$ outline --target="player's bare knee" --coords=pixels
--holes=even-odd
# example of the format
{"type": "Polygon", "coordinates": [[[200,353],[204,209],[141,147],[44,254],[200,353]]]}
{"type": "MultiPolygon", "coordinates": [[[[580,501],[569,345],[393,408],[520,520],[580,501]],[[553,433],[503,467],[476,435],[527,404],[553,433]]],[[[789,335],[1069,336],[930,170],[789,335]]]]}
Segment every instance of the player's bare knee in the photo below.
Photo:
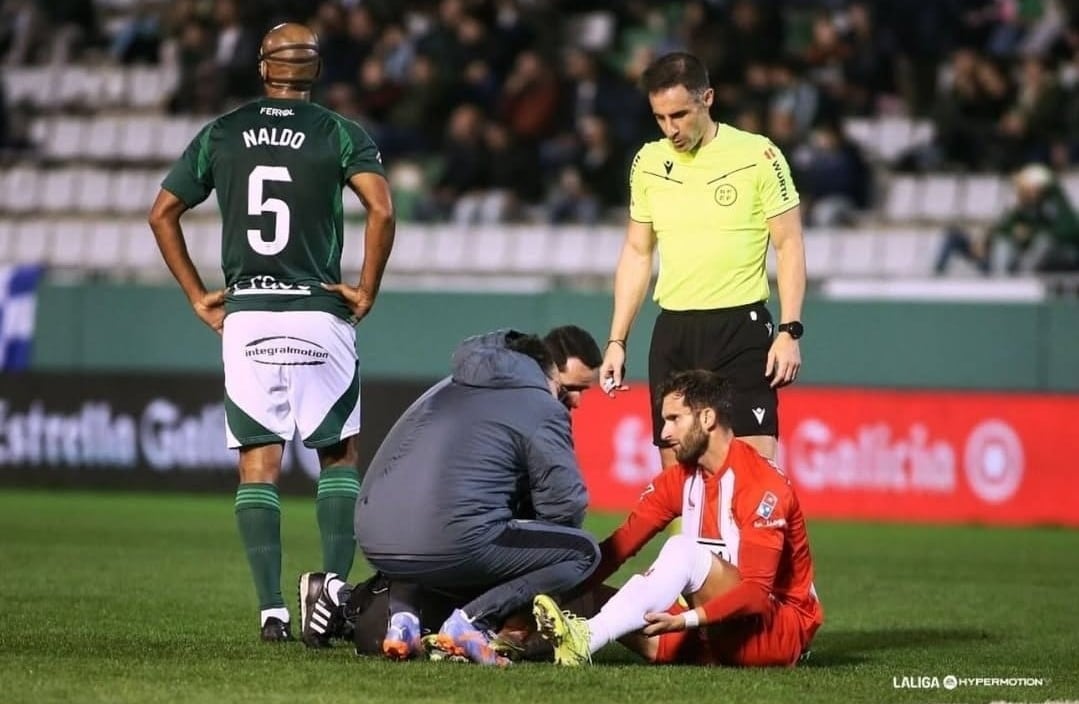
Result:
{"type": "Polygon", "coordinates": [[[317,449],[321,469],[345,466],[354,467],[358,465],[358,445],[356,441],[356,436],[352,436],[331,445],[317,449]]]}
{"type": "Polygon", "coordinates": [[[263,445],[240,447],[238,467],[241,483],[267,483],[276,484],[280,474],[283,452],[283,443],[269,443],[263,445]]]}

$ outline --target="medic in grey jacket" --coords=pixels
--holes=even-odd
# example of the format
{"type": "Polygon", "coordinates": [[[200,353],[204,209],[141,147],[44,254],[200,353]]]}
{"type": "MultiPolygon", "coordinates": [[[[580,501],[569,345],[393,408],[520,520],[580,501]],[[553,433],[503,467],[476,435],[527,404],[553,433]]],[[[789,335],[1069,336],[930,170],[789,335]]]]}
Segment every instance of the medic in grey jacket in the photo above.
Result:
{"type": "Polygon", "coordinates": [[[355,527],[358,544],[366,555],[409,559],[440,558],[461,553],[492,540],[511,519],[533,519],[579,529],[589,500],[572,443],[569,410],[552,395],[546,374],[532,358],[506,348],[507,335],[516,334],[505,330],[466,339],[453,353],[453,375],[436,384],[412,404],[392,428],[373,459],[363,481],[356,508],[355,527]]]}

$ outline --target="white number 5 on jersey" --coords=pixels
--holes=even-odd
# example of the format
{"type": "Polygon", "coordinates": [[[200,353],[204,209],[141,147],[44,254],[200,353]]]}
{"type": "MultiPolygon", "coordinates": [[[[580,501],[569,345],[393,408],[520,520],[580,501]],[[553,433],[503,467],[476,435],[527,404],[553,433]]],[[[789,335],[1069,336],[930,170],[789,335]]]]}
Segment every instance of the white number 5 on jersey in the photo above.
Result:
{"type": "Polygon", "coordinates": [[[282,251],[288,243],[290,227],[290,212],[287,204],[282,200],[275,198],[262,199],[264,181],[291,182],[291,177],[287,167],[259,165],[254,168],[248,177],[248,215],[259,215],[269,211],[276,215],[273,238],[265,241],[261,229],[247,229],[248,243],[257,253],[268,256],[275,255],[282,251]]]}

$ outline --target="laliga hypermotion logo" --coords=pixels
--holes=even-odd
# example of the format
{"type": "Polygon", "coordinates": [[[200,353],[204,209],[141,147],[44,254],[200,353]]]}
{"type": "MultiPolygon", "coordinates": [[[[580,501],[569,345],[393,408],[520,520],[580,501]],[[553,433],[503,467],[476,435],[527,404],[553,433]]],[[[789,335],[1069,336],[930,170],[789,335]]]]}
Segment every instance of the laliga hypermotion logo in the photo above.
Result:
{"type": "Polygon", "coordinates": [[[1022,443],[1014,429],[1004,421],[997,419],[989,419],[976,426],[967,439],[964,455],[964,467],[967,480],[972,492],[986,503],[1001,503],[1011,498],[1019,488],[1023,477],[1025,460],[1022,443]]]}

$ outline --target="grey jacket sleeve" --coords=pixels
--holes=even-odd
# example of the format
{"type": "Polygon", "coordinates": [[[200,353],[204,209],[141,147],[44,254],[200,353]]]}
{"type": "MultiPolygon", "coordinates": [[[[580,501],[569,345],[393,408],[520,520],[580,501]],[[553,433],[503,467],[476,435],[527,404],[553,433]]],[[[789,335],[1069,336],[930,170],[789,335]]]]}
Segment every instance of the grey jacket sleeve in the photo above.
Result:
{"type": "Polygon", "coordinates": [[[526,458],[532,501],[536,519],[579,529],[583,523],[588,502],[588,495],[573,447],[568,414],[562,414],[545,419],[527,441],[526,458]]]}

